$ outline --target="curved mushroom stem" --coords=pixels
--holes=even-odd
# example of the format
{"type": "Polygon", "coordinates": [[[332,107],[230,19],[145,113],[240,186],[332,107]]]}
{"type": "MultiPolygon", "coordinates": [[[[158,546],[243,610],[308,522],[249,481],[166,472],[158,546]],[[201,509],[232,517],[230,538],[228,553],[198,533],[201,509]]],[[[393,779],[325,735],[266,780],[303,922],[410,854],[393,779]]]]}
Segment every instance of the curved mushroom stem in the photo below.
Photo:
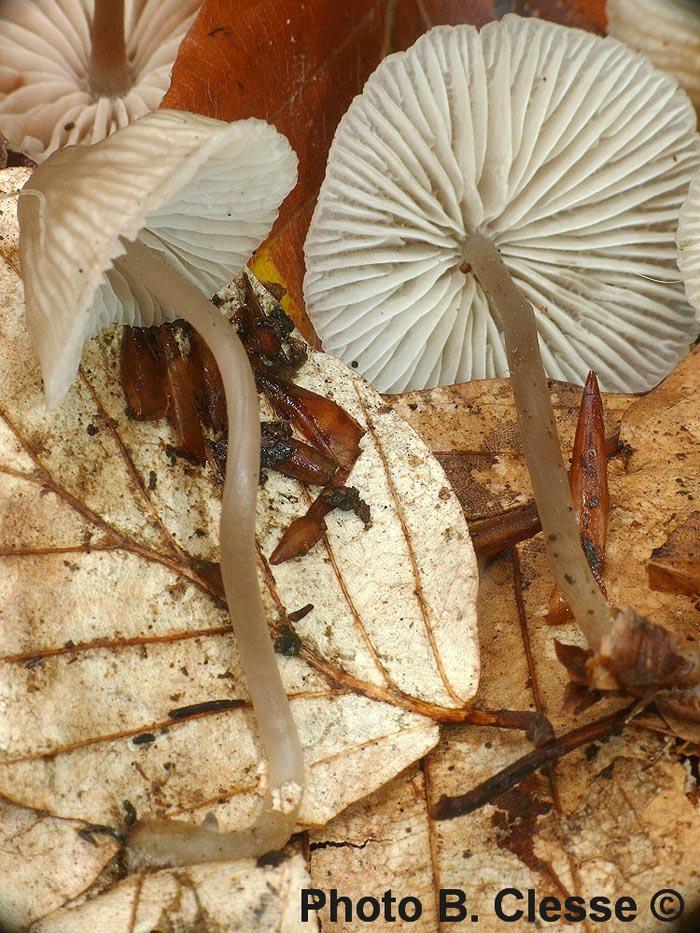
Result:
{"type": "Polygon", "coordinates": [[[549,563],[556,581],[590,647],[597,651],[604,636],[610,632],[613,622],[611,611],[593,576],[582,548],[550,395],[539,349],[535,318],[532,306],[515,284],[497,249],[489,238],[477,230],[470,235],[463,247],[464,257],[498,317],[504,337],[521,438],[542,527],[549,563]]]}
{"type": "Polygon", "coordinates": [[[131,82],[127,60],[124,27],[124,0],[95,0],[91,37],[92,48],[88,75],[90,87],[95,94],[108,97],[121,95],[129,89],[131,82]]]}
{"type": "Polygon", "coordinates": [[[256,504],[259,471],[260,429],[257,395],[253,376],[244,348],[229,322],[198,289],[179,275],[161,255],[139,242],[125,244],[128,253],[113,264],[195,328],[209,346],[219,367],[226,394],[229,438],[226,473],[222,498],[220,536],[221,570],[227,602],[248,687],[268,763],[269,786],[262,815],[250,829],[224,835],[180,821],[144,821],[130,832],[128,844],[139,860],[151,864],[184,864],[256,856],[284,845],[292,834],[301,799],[304,779],[302,751],[268,631],[258,583],[255,536],[256,504]]]}

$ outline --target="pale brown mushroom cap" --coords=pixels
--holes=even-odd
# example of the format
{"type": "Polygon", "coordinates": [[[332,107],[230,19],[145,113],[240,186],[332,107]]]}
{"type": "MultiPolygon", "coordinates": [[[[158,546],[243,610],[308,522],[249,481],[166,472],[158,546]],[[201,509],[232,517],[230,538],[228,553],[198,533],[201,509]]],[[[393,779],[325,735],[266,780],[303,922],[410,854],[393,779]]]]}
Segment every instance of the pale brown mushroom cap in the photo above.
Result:
{"type": "Polygon", "coordinates": [[[508,16],[484,27],[435,27],[406,52],[385,58],[341,122],[330,151],[327,170],[305,246],[307,270],[304,283],[307,310],[325,349],[357,368],[381,391],[394,392],[508,374],[503,336],[482,289],[465,264],[464,245],[477,229],[494,242],[517,285],[534,307],[544,364],[549,377],[582,383],[591,368],[607,391],[640,391],[654,386],[686,351],[699,329],[677,277],[675,235],[679,209],[700,159],[700,143],[690,102],[673,80],[619,42],[540,20],[508,16]]]}
{"type": "Polygon", "coordinates": [[[125,253],[122,240],[140,240],[157,252],[166,253],[171,265],[208,297],[238,272],[272,228],[279,205],[296,183],[296,157],[285,138],[266,122],[252,119],[230,124],[185,112],[159,109],[91,147],[74,146],[58,152],[36,168],[19,198],[20,255],[25,293],[27,325],[41,365],[48,405],[57,405],[76,376],[84,341],[112,323],[149,325],[172,319],[172,313],[120,271],[117,257],[125,253]]]}
{"type": "Polygon", "coordinates": [[[93,12],[94,0],[3,0],[0,22],[0,128],[12,149],[27,154],[38,163],[58,148],[77,143],[93,143],[158,107],[170,83],[170,73],[179,47],[201,4],[201,0],[125,0],[125,42],[133,85],[122,95],[108,98],[90,88],[89,69],[91,50],[90,28],[93,12]]]}

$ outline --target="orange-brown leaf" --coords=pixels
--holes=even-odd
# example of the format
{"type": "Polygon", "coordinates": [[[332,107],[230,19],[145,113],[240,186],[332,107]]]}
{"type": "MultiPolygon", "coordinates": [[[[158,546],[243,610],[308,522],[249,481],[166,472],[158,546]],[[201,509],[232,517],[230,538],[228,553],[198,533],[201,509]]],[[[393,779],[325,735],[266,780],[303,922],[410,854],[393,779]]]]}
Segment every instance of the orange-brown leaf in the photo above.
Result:
{"type": "Polygon", "coordinates": [[[355,0],[350,4],[326,0],[261,0],[208,0],[181,47],[173,72],[172,85],[162,104],[228,120],[256,117],[271,122],[287,137],[299,157],[299,184],[283,205],[267,246],[273,264],[278,268],[289,291],[290,312],[306,337],[314,333],[301,307],[302,247],[315,200],[324,175],[327,154],[337,123],[380,60],[385,40],[385,0],[355,0]]]}

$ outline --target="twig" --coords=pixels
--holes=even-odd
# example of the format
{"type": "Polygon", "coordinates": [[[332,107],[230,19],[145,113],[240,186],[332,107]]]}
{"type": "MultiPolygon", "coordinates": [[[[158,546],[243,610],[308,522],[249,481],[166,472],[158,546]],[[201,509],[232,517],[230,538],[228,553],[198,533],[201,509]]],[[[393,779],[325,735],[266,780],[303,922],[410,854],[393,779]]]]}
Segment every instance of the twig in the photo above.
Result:
{"type": "Polygon", "coordinates": [[[443,795],[431,809],[431,817],[436,820],[445,820],[468,814],[493,801],[502,794],[515,786],[527,776],[578,748],[593,741],[619,733],[627,722],[631,711],[637,706],[636,702],[609,716],[578,728],[556,739],[550,744],[532,751],[464,794],[455,796],[443,795]]]}

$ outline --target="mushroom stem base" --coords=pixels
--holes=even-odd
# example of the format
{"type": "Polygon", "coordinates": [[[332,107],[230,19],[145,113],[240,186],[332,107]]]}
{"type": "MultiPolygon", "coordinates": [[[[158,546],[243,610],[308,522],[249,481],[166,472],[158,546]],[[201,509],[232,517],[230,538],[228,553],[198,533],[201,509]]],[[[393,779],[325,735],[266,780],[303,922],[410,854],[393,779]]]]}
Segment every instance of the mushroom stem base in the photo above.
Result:
{"type": "Polygon", "coordinates": [[[540,355],[535,317],[532,307],[513,281],[498,251],[490,239],[477,230],[470,235],[463,248],[464,256],[499,320],[504,337],[521,438],[544,536],[545,548],[554,577],[590,647],[598,651],[604,637],[612,628],[613,620],[609,605],[595,581],[582,548],[547,381],[540,355]]]}
{"type": "Polygon", "coordinates": [[[294,828],[304,782],[302,751],[266,623],[258,581],[255,528],[260,449],[260,427],[257,395],[253,375],[243,346],[231,324],[197,288],[177,273],[163,256],[139,242],[124,243],[127,253],[114,264],[127,278],[148,289],[161,303],[189,322],[207,343],[215,358],[223,380],[227,405],[229,438],[225,481],[222,497],[220,533],[221,574],[242,665],[268,763],[269,779],[263,813],[255,826],[229,837],[188,824],[159,821],[141,823],[130,835],[130,848],[139,847],[149,864],[169,864],[199,861],[259,855],[285,845],[294,828]],[[183,856],[190,852],[189,859],[173,855],[172,844],[178,839],[183,856]]]}

